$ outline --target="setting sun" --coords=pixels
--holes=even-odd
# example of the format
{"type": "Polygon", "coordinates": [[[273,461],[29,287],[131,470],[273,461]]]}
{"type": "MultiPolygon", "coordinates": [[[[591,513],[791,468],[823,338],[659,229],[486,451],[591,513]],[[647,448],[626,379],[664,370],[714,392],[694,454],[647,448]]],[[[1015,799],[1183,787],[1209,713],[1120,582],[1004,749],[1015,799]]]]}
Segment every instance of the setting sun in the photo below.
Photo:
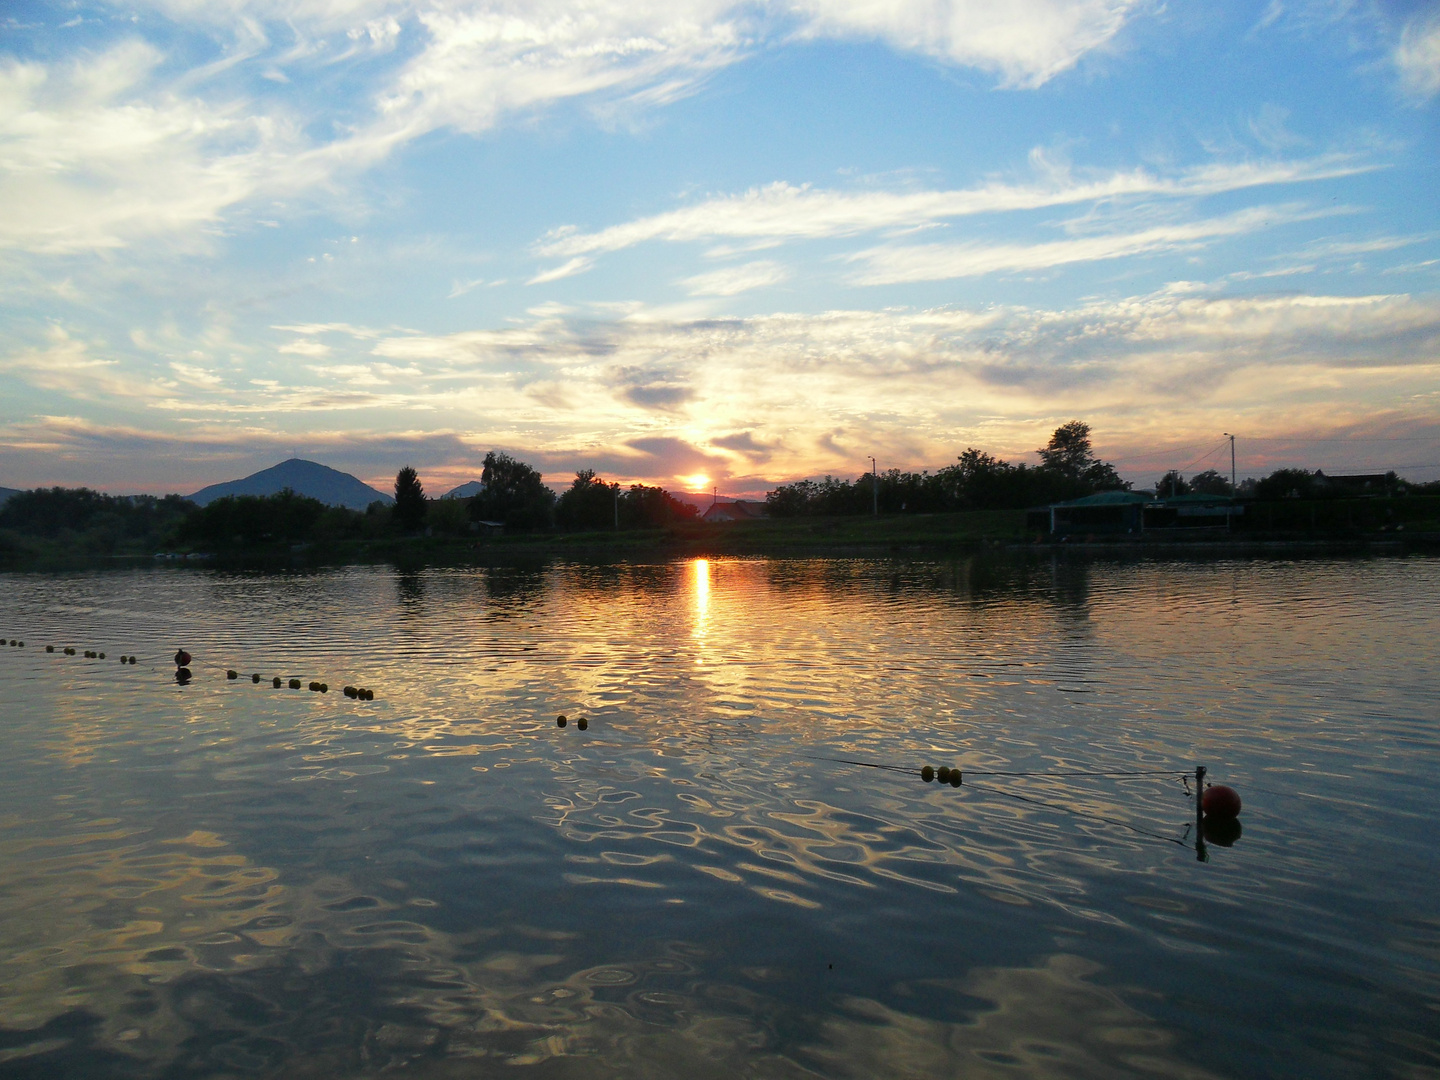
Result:
{"type": "Polygon", "coordinates": [[[709,476],[704,474],[695,474],[678,477],[682,482],[687,490],[696,491],[702,491],[710,486],[711,481],[709,476]]]}

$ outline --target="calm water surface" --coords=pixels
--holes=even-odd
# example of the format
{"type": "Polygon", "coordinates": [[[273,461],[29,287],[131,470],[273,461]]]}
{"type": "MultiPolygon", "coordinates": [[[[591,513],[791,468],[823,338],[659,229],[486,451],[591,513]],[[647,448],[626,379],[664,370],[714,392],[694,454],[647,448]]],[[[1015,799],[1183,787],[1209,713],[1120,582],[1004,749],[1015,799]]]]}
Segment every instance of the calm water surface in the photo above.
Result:
{"type": "Polygon", "coordinates": [[[0,578],[0,631],[27,643],[0,653],[0,1076],[13,1077],[349,1076],[399,1070],[422,1077],[1440,1076],[1440,858],[1433,826],[1440,761],[1440,560],[1135,564],[732,560],[645,565],[250,575],[188,570],[0,578]],[[1243,837],[1197,861],[1190,798],[1175,778],[968,778],[960,790],[832,758],[908,768],[947,764],[974,771],[1209,770],[1244,794],[1243,837]],[[168,657],[181,644],[197,656],[193,683],[177,687],[168,657]],[[272,675],[328,681],[330,694],[271,688],[272,675]],[[345,682],[374,688],[373,703],[342,697],[345,682]],[[63,656],[65,646],[106,651],[106,661],[63,656]]]}

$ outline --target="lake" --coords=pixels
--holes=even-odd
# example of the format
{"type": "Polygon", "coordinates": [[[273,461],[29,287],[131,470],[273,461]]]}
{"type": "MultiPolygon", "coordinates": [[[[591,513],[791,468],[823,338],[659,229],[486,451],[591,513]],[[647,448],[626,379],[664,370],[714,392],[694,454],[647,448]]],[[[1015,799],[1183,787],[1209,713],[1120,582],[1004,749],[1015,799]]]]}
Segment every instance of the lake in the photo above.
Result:
{"type": "Polygon", "coordinates": [[[1000,556],[957,561],[766,560],[245,574],[188,568],[0,577],[0,755],[0,1077],[358,1076],[400,1069],[416,1077],[1416,1077],[1440,1075],[1440,854],[1433,827],[1440,760],[1440,559],[1112,562],[1000,556]],[[1197,846],[1191,775],[1198,764],[1243,795],[1243,834],[1197,846]],[[960,768],[961,787],[921,779],[923,765],[960,768]],[[172,653],[193,652],[192,681],[177,685],[172,653]],[[373,702],[345,697],[345,684],[374,689],[373,702]]]}

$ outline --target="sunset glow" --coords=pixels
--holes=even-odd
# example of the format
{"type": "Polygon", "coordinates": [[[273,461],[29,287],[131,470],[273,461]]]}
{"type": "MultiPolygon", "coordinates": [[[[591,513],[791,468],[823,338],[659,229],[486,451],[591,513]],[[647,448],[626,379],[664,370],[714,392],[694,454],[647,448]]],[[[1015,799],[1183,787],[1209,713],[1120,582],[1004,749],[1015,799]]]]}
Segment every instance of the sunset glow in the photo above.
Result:
{"type": "Polygon", "coordinates": [[[969,445],[1025,462],[1061,422],[1089,422],[1098,453],[1134,482],[1219,464],[1223,431],[1235,433],[1240,477],[1286,465],[1440,479],[1440,215],[1433,162],[1440,160],[1440,21],[1430,4],[1259,5],[1221,0],[1204,11],[1103,0],[984,6],[956,0],[788,4],[339,0],[211,5],[140,0],[133,12],[90,0],[56,6],[16,0],[0,48],[0,202],[0,487],[83,484],[112,491],[191,491],[299,456],[352,472],[383,489],[408,462],[434,494],[478,478],[487,451],[506,451],[562,486],[578,471],[751,498],[798,477],[945,466],[969,445]]]}

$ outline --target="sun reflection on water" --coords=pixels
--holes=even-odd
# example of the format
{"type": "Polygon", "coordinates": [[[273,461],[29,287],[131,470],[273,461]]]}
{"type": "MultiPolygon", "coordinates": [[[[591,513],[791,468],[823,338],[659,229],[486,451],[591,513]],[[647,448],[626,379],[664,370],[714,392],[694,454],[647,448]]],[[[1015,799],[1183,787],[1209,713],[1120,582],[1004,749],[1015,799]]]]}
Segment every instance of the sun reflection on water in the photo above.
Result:
{"type": "MultiPolygon", "coordinates": [[[[694,613],[694,626],[692,634],[697,643],[703,646],[709,631],[709,610],[711,586],[711,567],[709,559],[700,558],[692,562],[692,582],[694,613]]],[[[697,657],[697,664],[704,664],[704,655],[697,657]]]]}

